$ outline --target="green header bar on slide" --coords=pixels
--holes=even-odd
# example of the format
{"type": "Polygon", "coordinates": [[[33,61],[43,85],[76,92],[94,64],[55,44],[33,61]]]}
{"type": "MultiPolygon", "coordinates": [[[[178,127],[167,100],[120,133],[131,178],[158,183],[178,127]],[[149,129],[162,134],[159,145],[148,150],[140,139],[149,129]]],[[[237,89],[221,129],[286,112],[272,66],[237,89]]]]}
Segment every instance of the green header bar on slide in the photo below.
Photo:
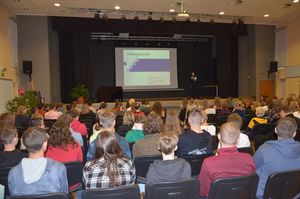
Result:
{"type": "Polygon", "coordinates": [[[124,50],[124,52],[123,56],[129,56],[138,57],[140,59],[168,59],[170,58],[170,54],[169,50],[124,50]]]}

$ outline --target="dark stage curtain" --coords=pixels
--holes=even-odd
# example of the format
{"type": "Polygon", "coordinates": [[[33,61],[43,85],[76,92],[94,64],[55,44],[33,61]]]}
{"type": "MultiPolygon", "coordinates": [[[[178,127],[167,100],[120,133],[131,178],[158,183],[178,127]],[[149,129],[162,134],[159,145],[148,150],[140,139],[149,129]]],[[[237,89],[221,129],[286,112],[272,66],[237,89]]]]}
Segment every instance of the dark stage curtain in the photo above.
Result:
{"type": "Polygon", "coordinates": [[[238,97],[238,37],[232,36],[218,36],[216,37],[217,61],[217,83],[219,87],[219,96],[222,97],[238,97]]]}
{"type": "Polygon", "coordinates": [[[80,84],[85,85],[91,92],[91,75],[90,52],[90,45],[89,47],[90,34],[87,32],[59,32],[60,57],[60,66],[61,90],[62,102],[67,103],[72,101],[69,94],[72,88],[80,84]]]}

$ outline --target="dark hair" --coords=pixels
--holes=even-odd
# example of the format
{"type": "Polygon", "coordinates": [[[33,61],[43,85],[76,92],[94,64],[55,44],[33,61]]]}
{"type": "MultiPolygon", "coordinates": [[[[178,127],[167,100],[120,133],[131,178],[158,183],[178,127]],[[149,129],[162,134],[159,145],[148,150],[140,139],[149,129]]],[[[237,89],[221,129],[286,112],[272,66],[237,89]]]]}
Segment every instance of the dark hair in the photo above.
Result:
{"type": "Polygon", "coordinates": [[[105,109],[107,107],[107,103],[103,102],[100,104],[100,108],[103,109],[105,109]]]}
{"type": "Polygon", "coordinates": [[[295,120],[289,117],[286,117],[279,120],[276,125],[276,130],[278,137],[285,139],[293,138],[295,131],[296,133],[297,128],[297,124],[295,120]]]}
{"type": "Polygon", "coordinates": [[[49,105],[49,109],[51,110],[55,108],[56,106],[52,103],[50,104],[49,105]]]}
{"type": "Polygon", "coordinates": [[[285,113],[289,113],[290,111],[289,105],[288,104],[284,104],[280,107],[280,111],[283,111],[285,113]]]}
{"type": "Polygon", "coordinates": [[[37,103],[37,108],[39,109],[43,109],[44,108],[44,104],[43,103],[39,103],[38,105],[37,103]]]}
{"type": "Polygon", "coordinates": [[[108,131],[103,131],[97,136],[96,143],[95,154],[94,165],[100,158],[104,158],[104,159],[106,163],[107,170],[107,174],[110,180],[110,186],[118,186],[116,179],[117,179],[120,174],[117,168],[118,167],[117,163],[117,159],[120,158],[124,158],[124,156],[121,148],[117,139],[113,133],[108,131]]]}
{"type": "Polygon", "coordinates": [[[161,103],[159,102],[155,102],[152,106],[152,111],[155,113],[160,116],[163,116],[163,108],[161,103]]]}
{"type": "Polygon", "coordinates": [[[12,127],[8,128],[5,128],[0,131],[0,141],[1,143],[6,145],[7,144],[11,144],[13,140],[13,138],[18,137],[18,133],[16,128],[11,128],[12,127]]]}
{"type": "Polygon", "coordinates": [[[145,134],[152,134],[161,132],[161,131],[163,128],[163,121],[157,114],[153,113],[150,114],[146,117],[146,121],[144,125],[144,130],[145,134]]]}
{"type": "Polygon", "coordinates": [[[63,114],[62,116],[58,118],[57,122],[61,122],[64,123],[65,126],[69,126],[70,124],[73,120],[73,119],[70,114],[63,114]]]}
{"type": "Polygon", "coordinates": [[[74,109],[70,109],[72,110],[68,111],[68,114],[73,118],[79,117],[80,114],[78,110],[74,109]]]}
{"type": "Polygon", "coordinates": [[[12,113],[4,113],[0,115],[0,128],[9,127],[14,127],[15,125],[15,115],[12,113]]]}
{"type": "Polygon", "coordinates": [[[67,104],[66,106],[66,110],[69,111],[73,108],[72,104],[67,104]]]}
{"type": "Polygon", "coordinates": [[[77,143],[72,136],[72,135],[68,125],[67,127],[64,122],[58,121],[52,125],[52,126],[49,132],[50,135],[49,140],[49,145],[63,149],[67,149],[69,144],[71,144],[73,148],[79,147],[77,143]]]}
{"type": "Polygon", "coordinates": [[[30,127],[32,128],[28,128],[23,134],[23,142],[27,150],[32,153],[35,153],[41,150],[45,141],[48,139],[47,134],[45,130],[39,127],[30,127]]]}

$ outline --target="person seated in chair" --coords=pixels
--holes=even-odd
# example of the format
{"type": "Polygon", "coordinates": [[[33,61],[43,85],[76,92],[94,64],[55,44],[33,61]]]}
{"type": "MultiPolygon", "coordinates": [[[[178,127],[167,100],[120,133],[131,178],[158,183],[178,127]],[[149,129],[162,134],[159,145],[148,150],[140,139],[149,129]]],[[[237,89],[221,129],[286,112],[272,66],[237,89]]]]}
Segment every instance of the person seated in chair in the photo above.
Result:
{"type": "Polygon", "coordinates": [[[135,173],[135,168],[131,160],[126,158],[123,153],[118,140],[112,131],[110,132],[104,129],[97,137],[95,141],[95,154],[94,159],[86,163],[83,170],[83,181],[86,189],[100,188],[104,188],[120,186],[125,185],[134,184],[136,177],[135,173]]]}
{"type": "Polygon", "coordinates": [[[297,126],[296,121],[289,117],[284,118],[279,120],[276,125],[275,132],[278,136],[278,140],[274,140],[265,142],[264,144],[260,146],[253,157],[256,165],[256,172],[259,177],[259,182],[257,190],[257,197],[262,198],[267,179],[269,175],[275,172],[292,170],[296,169],[300,169],[300,143],[294,140],[294,136],[296,135],[297,126]]]}
{"type": "Polygon", "coordinates": [[[55,161],[51,159],[44,157],[44,153],[47,148],[47,141],[48,137],[46,132],[44,129],[37,127],[33,127],[26,130],[23,135],[23,141],[25,146],[29,153],[29,157],[24,159],[15,167],[10,170],[8,178],[8,185],[10,192],[11,196],[47,194],[46,193],[64,192],[68,194],[68,184],[66,170],[65,166],[61,163],[55,161]]]}
{"type": "Polygon", "coordinates": [[[201,184],[200,189],[200,196],[207,197],[209,193],[211,185],[214,181],[221,178],[232,177],[245,176],[250,175],[255,173],[255,165],[253,160],[251,156],[246,153],[242,153],[238,152],[236,145],[238,143],[240,135],[240,130],[233,122],[228,122],[223,124],[219,132],[220,136],[220,140],[221,148],[217,152],[218,155],[209,157],[205,159],[202,165],[200,173],[198,178],[201,184]]]}
{"type": "Polygon", "coordinates": [[[256,111],[255,113],[256,117],[252,118],[248,125],[249,130],[250,129],[252,129],[257,125],[262,124],[266,124],[268,121],[266,117],[264,117],[265,115],[265,109],[262,107],[258,107],[257,106],[256,111]]]}
{"type": "Polygon", "coordinates": [[[198,109],[195,108],[191,110],[189,114],[188,121],[190,125],[190,129],[185,130],[179,137],[178,147],[177,154],[179,157],[183,155],[199,155],[208,154],[212,152],[212,138],[211,134],[206,131],[201,129],[201,124],[203,120],[203,118],[202,111],[198,109]]]}
{"type": "Polygon", "coordinates": [[[161,152],[162,156],[162,160],[155,160],[154,163],[150,165],[148,172],[146,176],[146,185],[155,183],[168,182],[173,182],[187,179],[191,178],[191,168],[189,163],[185,160],[181,158],[177,158],[175,155],[175,151],[177,150],[178,137],[175,132],[167,131],[169,132],[160,132],[158,140],[158,148],[161,152]]]}
{"type": "Polygon", "coordinates": [[[18,134],[16,129],[11,127],[9,128],[5,128],[0,131],[0,142],[4,144],[4,151],[0,151],[0,168],[8,167],[12,167],[18,165],[22,159],[28,156],[28,155],[24,153],[19,150],[16,150],[16,146],[18,142],[18,134]]]}

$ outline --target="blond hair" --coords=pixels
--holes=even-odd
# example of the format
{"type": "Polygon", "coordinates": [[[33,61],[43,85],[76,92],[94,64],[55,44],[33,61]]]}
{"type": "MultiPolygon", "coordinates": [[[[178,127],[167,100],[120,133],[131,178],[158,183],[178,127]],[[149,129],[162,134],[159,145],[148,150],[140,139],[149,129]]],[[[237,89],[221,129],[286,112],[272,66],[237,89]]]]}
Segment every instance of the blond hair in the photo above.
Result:
{"type": "Polygon", "coordinates": [[[227,122],[221,126],[221,128],[219,132],[220,136],[220,139],[221,143],[229,145],[236,145],[238,140],[240,136],[240,130],[236,124],[232,122],[227,122]]]}

